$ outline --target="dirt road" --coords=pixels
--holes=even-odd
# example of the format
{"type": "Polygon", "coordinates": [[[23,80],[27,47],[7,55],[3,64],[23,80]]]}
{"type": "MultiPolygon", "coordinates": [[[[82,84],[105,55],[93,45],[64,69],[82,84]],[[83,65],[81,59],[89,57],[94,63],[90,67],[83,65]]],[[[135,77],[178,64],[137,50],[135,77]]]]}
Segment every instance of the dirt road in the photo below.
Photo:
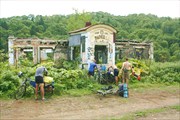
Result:
{"type": "MultiPolygon", "coordinates": [[[[129,98],[123,98],[118,96],[112,95],[108,95],[104,97],[95,94],[86,96],[78,97],[61,97],[50,99],[44,102],[40,101],[36,101],[31,99],[21,100],[10,100],[6,101],[1,99],[0,115],[0,119],[56,119],[103,119],[120,118],[123,116],[133,112],[149,109],[159,108],[169,106],[180,104],[180,95],[179,97],[180,90],[176,88],[176,89],[170,91],[164,90],[149,90],[142,92],[136,92],[136,90],[131,90],[129,98]]],[[[173,111],[171,115],[165,114],[162,116],[169,115],[165,118],[170,119],[176,119],[178,120],[180,116],[178,111],[174,112],[173,111]]],[[[155,115],[156,119],[158,119],[158,115],[155,115]]],[[[151,115],[149,118],[153,119],[151,115]]]]}

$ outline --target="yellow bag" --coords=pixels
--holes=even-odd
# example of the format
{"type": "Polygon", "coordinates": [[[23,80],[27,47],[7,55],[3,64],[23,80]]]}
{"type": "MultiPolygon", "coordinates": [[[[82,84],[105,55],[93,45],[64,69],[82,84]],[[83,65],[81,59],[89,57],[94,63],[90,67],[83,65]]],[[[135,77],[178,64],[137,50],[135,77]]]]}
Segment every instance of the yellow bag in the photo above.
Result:
{"type": "Polygon", "coordinates": [[[44,76],[44,81],[45,83],[49,83],[53,82],[53,78],[52,77],[44,76]]]}
{"type": "Polygon", "coordinates": [[[136,68],[135,66],[134,70],[135,74],[140,75],[141,73],[141,69],[140,68],[136,68]]]}

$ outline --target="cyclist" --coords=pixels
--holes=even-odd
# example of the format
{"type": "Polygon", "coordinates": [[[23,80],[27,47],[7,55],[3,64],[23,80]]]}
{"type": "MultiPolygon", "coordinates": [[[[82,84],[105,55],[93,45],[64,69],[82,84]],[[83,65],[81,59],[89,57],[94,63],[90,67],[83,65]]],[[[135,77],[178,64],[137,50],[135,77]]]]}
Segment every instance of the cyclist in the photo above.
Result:
{"type": "Polygon", "coordinates": [[[47,70],[44,66],[40,66],[42,67],[38,67],[36,70],[35,77],[36,87],[35,92],[36,90],[35,95],[36,93],[36,98],[35,98],[37,101],[38,97],[38,90],[40,86],[40,89],[42,100],[45,100],[44,95],[44,81],[43,77],[45,73],[46,75],[48,71],[47,70]]]}

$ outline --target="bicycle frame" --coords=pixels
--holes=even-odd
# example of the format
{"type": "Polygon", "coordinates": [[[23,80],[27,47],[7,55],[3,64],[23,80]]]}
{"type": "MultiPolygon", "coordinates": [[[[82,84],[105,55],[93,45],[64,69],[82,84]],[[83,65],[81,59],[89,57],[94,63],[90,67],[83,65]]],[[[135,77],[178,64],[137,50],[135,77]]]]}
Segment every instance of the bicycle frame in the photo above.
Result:
{"type": "Polygon", "coordinates": [[[15,95],[15,99],[17,100],[21,98],[25,95],[27,86],[27,81],[31,81],[30,80],[29,78],[26,78],[22,83],[18,89],[16,90],[15,95]]]}

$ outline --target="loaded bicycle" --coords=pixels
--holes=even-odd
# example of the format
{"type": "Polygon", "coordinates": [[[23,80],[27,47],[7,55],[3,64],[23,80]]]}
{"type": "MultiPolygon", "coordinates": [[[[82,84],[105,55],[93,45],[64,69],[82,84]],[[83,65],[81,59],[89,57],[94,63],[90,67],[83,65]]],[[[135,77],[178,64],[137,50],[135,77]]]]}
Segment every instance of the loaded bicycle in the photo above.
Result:
{"type": "MultiPolygon", "coordinates": [[[[33,87],[35,93],[35,88],[36,84],[35,81],[32,80],[32,79],[25,77],[24,81],[23,81],[19,87],[15,92],[15,99],[17,100],[22,98],[26,93],[27,86],[28,87],[30,86],[33,87]]],[[[45,92],[50,92],[48,93],[53,94],[54,90],[54,81],[50,82],[52,83],[45,83],[44,88],[45,92]]],[[[23,73],[21,72],[17,75],[20,77],[24,76],[23,75],[23,73]]]]}
{"type": "Polygon", "coordinates": [[[104,87],[99,90],[97,90],[97,93],[103,96],[107,96],[105,95],[110,94],[118,95],[125,98],[128,98],[129,94],[127,86],[127,84],[120,84],[119,83],[118,88],[113,88],[112,86],[104,87]]]}
{"type": "Polygon", "coordinates": [[[94,81],[95,79],[98,83],[102,84],[106,84],[115,82],[115,78],[114,75],[108,72],[99,70],[96,70],[94,74],[94,81]]]}

